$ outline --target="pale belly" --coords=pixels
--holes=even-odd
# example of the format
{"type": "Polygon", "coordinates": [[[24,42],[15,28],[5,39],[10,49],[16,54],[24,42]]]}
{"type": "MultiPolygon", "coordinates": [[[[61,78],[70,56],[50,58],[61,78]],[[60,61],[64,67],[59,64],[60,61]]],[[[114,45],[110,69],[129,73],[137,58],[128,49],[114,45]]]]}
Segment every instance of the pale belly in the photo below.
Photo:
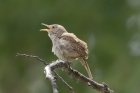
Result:
{"type": "Polygon", "coordinates": [[[52,52],[60,59],[64,61],[66,61],[70,62],[74,60],[78,57],[78,54],[76,53],[72,53],[75,51],[66,50],[68,49],[61,48],[58,46],[56,46],[52,48],[52,52]],[[75,54],[77,55],[74,55],[75,54]]]}
{"type": "Polygon", "coordinates": [[[61,49],[57,46],[56,46],[52,48],[52,52],[61,60],[66,61],[68,61],[66,57],[64,55],[61,49]]]}

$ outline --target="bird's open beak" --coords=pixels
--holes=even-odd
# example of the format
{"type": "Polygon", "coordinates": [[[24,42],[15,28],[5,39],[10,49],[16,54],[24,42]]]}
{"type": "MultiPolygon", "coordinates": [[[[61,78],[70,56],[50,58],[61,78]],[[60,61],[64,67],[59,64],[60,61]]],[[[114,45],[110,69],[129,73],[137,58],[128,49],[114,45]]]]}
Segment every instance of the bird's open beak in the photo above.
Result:
{"type": "Polygon", "coordinates": [[[50,32],[50,26],[46,24],[42,23],[40,24],[43,25],[49,28],[47,29],[42,29],[39,31],[45,31],[50,32]]]}

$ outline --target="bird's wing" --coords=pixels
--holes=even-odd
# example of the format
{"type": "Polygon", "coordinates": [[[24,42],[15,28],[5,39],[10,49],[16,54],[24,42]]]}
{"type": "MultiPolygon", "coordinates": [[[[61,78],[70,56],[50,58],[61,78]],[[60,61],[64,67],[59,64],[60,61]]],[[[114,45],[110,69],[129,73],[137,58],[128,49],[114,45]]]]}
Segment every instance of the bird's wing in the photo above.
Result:
{"type": "Polygon", "coordinates": [[[78,52],[79,55],[80,53],[80,56],[85,58],[86,60],[88,57],[88,53],[87,44],[83,41],[79,39],[72,33],[63,33],[60,39],[61,43],[62,42],[68,43],[64,45],[69,45],[64,47],[70,48],[78,52]]]}

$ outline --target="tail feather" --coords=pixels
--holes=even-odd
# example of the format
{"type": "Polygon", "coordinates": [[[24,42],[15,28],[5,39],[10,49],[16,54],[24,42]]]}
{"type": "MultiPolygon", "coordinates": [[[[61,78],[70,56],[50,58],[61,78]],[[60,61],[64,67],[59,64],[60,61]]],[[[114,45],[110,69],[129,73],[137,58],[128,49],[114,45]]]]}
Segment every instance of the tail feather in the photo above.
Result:
{"type": "Polygon", "coordinates": [[[78,58],[80,62],[85,68],[87,72],[90,79],[93,79],[89,66],[86,60],[80,57],[81,58],[78,58]]]}

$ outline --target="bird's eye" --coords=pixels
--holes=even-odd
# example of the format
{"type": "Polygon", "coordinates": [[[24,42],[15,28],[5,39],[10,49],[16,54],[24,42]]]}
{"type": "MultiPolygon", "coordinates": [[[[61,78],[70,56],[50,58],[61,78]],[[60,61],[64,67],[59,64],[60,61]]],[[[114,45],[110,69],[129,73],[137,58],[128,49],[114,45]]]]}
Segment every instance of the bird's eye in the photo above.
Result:
{"type": "Polygon", "coordinates": [[[55,26],[52,26],[52,28],[55,28],[55,26]]]}

